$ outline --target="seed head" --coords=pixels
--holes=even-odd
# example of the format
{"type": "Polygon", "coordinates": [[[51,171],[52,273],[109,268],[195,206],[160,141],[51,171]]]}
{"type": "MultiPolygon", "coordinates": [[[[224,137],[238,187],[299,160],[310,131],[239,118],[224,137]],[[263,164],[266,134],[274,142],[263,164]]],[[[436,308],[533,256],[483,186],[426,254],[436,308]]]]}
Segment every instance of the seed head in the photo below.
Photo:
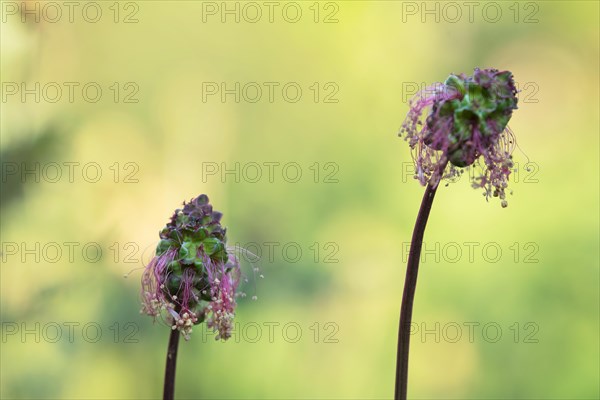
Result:
{"type": "Polygon", "coordinates": [[[430,184],[437,185],[442,178],[450,178],[462,174],[462,168],[472,166],[478,167],[478,173],[471,174],[472,187],[484,189],[486,197],[492,196],[499,197],[502,201],[502,206],[506,207],[505,192],[512,166],[512,153],[515,143],[514,135],[507,125],[512,115],[513,110],[517,109],[517,93],[511,72],[476,68],[472,77],[461,74],[451,74],[444,83],[437,83],[416,94],[410,102],[410,109],[399,133],[409,144],[412,150],[416,173],[416,177],[422,185],[430,184]]]}
{"type": "Polygon", "coordinates": [[[234,253],[228,250],[226,244],[226,229],[220,225],[222,214],[213,210],[207,195],[200,195],[175,211],[170,221],[160,233],[160,241],[157,247],[155,256],[146,267],[142,276],[142,312],[154,317],[165,316],[172,329],[179,329],[187,341],[194,325],[207,320],[207,326],[217,331],[217,338],[225,340],[231,336],[236,305],[236,296],[241,274],[238,260],[234,253]]]}

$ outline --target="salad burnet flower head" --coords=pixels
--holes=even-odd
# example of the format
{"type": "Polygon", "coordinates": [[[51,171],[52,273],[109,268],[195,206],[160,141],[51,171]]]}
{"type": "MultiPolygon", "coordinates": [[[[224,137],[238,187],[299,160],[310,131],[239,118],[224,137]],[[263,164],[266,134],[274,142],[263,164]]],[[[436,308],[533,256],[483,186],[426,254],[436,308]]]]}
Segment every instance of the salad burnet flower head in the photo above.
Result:
{"type": "Polygon", "coordinates": [[[169,324],[173,330],[178,329],[187,341],[190,337],[193,326],[204,322],[217,333],[215,338],[225,340],[231,336],[236,306],[236,298],[244,293],[237,291],[242,275],[238,258],[233,252],[227,248],[226,230],[220,223],[222,214],[214,210],[207,196],[203,194],[184,204],[183,209],[177,209],[165,227],[160,233],[160,239],[155,255],[145,268],[142,277],[142,307],[141,312],[155,318],[161,318],[169,324]]]}
{"type": "Polygon", "coordinates": [[[415,165],[415,177],[422,185],[431,184],[436,186],[441,179],[460,175],[464,167],[477,166],[478,173],[470,174],[473,188],[483,188],[486,198],[492,196],[500,198],[503,208],[507,205],[505,191],[513,165],[512,154],[515,144],[514,136],[508,126],[513,110],[517,109],[517,92],[511,72],[476,68],[472,76],[451,74],[443,84],[435,84],[416,94],[410,101],[410,109],[399,133],[409,144],[413,152],[413,158],[415,165]]]}

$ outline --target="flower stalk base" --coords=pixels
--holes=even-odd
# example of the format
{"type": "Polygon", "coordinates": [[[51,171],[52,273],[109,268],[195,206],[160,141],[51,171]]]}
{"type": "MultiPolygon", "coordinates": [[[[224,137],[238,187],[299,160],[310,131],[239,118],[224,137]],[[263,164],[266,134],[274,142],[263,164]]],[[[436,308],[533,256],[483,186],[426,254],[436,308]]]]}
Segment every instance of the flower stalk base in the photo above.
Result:
{"type": "Polygon", "coordinates": [[[178,348],[180,333],[177,329],[172,329],[170,335],[167,354],[166,361],[165,376],[163,396],[163,400],[174,400],[175,379],[176,367],[178,348]]]}
{"type": "Polygon", "coordinates": [[[414,228],[409,255],[402,301],[399,327],[397,357],[395,397],[396,400],[406,400],[407,396],[408,372],[409,347],[410,343],[410,331],[414,298],[416,287],[420,257],[425,229],[438,185],[438,184],[429,183],[426,188],[414,228]]]}

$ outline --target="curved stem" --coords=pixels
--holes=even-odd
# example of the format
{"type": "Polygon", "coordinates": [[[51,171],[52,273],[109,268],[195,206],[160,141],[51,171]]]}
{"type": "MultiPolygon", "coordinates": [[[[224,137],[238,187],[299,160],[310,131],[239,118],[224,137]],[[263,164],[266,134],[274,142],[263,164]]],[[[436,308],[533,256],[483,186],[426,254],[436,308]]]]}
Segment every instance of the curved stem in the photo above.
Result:
{"type": "Polygon", "coordinates": [[[408,371],[408,365],[410,338],[410,333],[413,304],[417,280],[418,271],[423,238],[428,218],[438,185],[428,184],[425,191],[416,221],[413,233],[407,266],[401,309],[398,339],[395,394],[395,400],[407,400],[408,371]]]}
{"type": "Polygon", "coordinates": [[[174,400],[175,378],[176,366],[178,347],[179,340],[180,334],[179,330],[176,329],[171,331],[169,341],[167,355],[166,360],[166,364],[164,385],[163,398],[165,400],[174,400]]]}

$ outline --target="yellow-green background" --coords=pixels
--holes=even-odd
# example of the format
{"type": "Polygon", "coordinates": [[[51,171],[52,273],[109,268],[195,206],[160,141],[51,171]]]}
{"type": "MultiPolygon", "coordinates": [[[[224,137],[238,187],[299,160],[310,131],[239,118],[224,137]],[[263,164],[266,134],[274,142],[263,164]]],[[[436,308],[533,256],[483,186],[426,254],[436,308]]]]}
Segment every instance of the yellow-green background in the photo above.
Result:
{"type": "Polygon", "coordinates": [[[113,23],[108,3],[101,3],[106,16],[97,24],[86,23],[77,13],[75,23],[23,23],[11,15],[1,27],[1,82],[97,82],[106,90],[100,102],[22,102],[14,96],[1,104],[2,162],[98,162],[105,176],[95,185],[81,180],[21,184],[13,178],[2,182],[2,243],[99,242],[104,250],[101,262],[88,263],[78,254],[72,264],[64,255],[57,264],[11,256],[1,265],[1,309],[3,330],[10,324],[61,323],[64,337],[55,344],[10,334],[1,343],[1,398],[138,399],[160,397],[168,329],[138,314],[139,269],[123,280],[123,274],[142,263],[140,252],[157,244],[157,232],[180,202],[205,192],[223,216],[231,243],[298,242],[304,251],[300,263],[287,263],[279,251],[274,259],[259,262],[266,279],[257,283],[258,302],[240,301],[236,321],[261,324],[263,336],[257,343],[204,341],[199,333],[180,345],[176,395],[181,398],[251,398],[296,399],[392,398],[398,313],[405,269],[402,244],[409,241],[423,188],[413,179],[402,179],[403,164],[411,161],[407,144],[395,135],[407,111],[402,85],[408,82],[423,84],[443,80],[450,72],[470,72],[477,66],[511,70],[520,85],[534,84],[536,102],[522,102],[510,123],[520,147],[514,158],[522,166],[528,159],[538,166],[537,183],[513,182],[507,210],[494,201],[488,202],[464,180],[439,190],[425,238],[428,243],[498,242],[504,253],[499,263],[485,262],[479,250],[471,263],[465,253],[457,264],[428,258],[421,268],[413,319],[430,327],[455,322],[464,327],[458,343],[412,338],[409,394],[414,398],[590,399],[599,397],[598,103],[599,13],[597,1],[547,1],[517,4],[521,13],[515,23],[512,2],[499,2],[504,16],[495,24],[486,21],[477,7],[471,23],[465,13],[459,23],[420,21],[420,13],[403,22],[401,1],[340,1],[336,24],[313,23],[309,2],[300,2],[304,15],[298,24],[286,23],[277,12],[273,23],[221,22],[216,16],[203,23],[200,1],[139,1],[138,24],[113,23]],[[305,91],[301,101],[220,102],[217,97],[202,103],[201,82],[298,82],[305,91]],[[276,174],[274,182],[222,182],[215,176],[202,183],[201,170],[202,163],[297,162],[303,167],[303,180],[293,185],[276,174]],[[114,82],[137,82],[138,104],[113,103],[107,88],[114,82]],[[479,328],[470,344],[464,322],[497,323],[504,331],[497,344],[484,340],[479,328]],[[139,164],[138,183],[113,183],[108,167],[115,162],[139,164]],[[308,87],[314,82],[338,84],[337,104],[313,103],[308,87]],[[313,183],[310,166],[316,162],[338,164],[337,183],[313,183]],[[338,244],[337,263],[315,262],[309,249],[313,242],[338,244]],[[109,246],[137,243],[137,263],[114,262],[109,246]],[[104,330],[97,344],[82,340],[81,325],[96,321],[104,330]],[[297,344],[283,340],[281,326],[295,321],[304,330],[297,344]],[[532,241],[538,250],[535,263],[525,263],[523,246],[532,241]],[[337,324],[336,343],[323,343],[326,322],[337,324]],[[137,323],[136,343],[124,343],[125,323],[137,323]],[[537,325],[536,343],[524,343],[525,323],[537,325]],[[72,344],[67,340],[65,322],[79,322],[72,344]],[[270,344],[265,322],[280,323],[270,344]],[[516,242],[522,250],[516,263],[509,247],[516,242]],[[536,23],[522,22],[537,4],[536,23]],[[320,323],[319,343],[315,343],[310,326],[320,323]],[[510,327],[517,321],[521,334],[516,344],[510,327]],[[121,325],[117,344],[110,329],[115,322],[121,325]]]}

